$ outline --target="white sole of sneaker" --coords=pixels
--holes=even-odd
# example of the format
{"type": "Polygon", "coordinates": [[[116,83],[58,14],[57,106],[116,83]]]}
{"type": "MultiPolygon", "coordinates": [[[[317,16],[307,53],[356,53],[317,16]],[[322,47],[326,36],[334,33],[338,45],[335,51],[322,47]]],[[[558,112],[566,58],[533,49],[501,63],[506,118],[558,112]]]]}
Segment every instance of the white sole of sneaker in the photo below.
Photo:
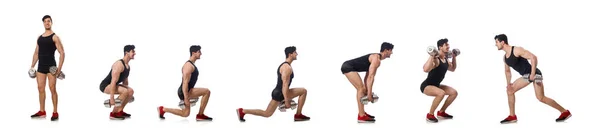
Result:
{"type": "Polygon", "coordinates": [[[374,123],[376,121],[367,121],[359,120],[356,122],[361,123],[374,123]]]}
{"type": "Polygon", "coordinates": [[[508,121],[500,124],[508,124],[517,123],[517,120],[512,120],[514,121],[508,121]]]}
{"type": "Polygon", "coordinates": [[[432,120],[426,119],[426,122],[431,123],[438,123],[440,121],[438,120],[439,121],[434,121],[432,120]]]}
{"type": "Polygon", "coordinates": [[[572,115],[569,115],[569,116],[564,119],[565,120],[559,121],[557,122],[564,122],[569,119],[572,115]]]}
{"type": "Polygon", "coordinates": [[[111,120],[124,120],[126,118],[118,118],[110,117],[111,120]]]}

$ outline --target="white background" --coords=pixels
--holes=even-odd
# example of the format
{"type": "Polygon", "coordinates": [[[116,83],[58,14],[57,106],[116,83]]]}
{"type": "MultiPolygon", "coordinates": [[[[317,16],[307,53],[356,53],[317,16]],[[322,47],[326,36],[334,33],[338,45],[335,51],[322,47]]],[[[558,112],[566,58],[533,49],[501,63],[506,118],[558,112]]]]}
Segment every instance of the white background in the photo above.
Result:
{"type": "MultiPolygon", "coordinates": [[[[1,54],[5,76],[0,83],[4,92],[2,102],[2,129],[22,135],[48,133],[52,135],[91,133],[100,135],[111,134],[189,134],[203,135],[254,134],[270,135],[331,134],[347,135],[376,133],[386,135],[437,135],[444,132],[450,135],[479,134],[542,134],[598,133],[590,130],[598,119],[593,117],[598,111],[595,99],[599,94],[596,85],[595,55],[598,49],[598,36],[597,3],[578,1],[404,1],[268,1],[264,0],[244,1],[221,0],[188,2],[104,1],[5,1],[0,4],[0,39],[3,49],[1,54]],[[536,54],[540,60],[538,66],[544,74],[547,95],[572,111],[573,117],[565,123],[554,123],[560,113],[536,100],[532,84],[517,93],[517,113],[520,123],[511,125],[500,125],[499,121],[508,115],[503,62],[501,57],[504,53],[495,49],[493,36],[501,33],[507,33],[510,45],[522,46],[536,54]],[[48,120],[31,120],[28,116],[38,111],[38,96],[35,80],[26,76],[38,36],[43,33],[42,17],[47,14],[52,15],[54,22],[53,29],[62,40],[66,54],[63,70],[68,78],[58,81],[60,122],[52,123],[48,120]],[[454,115],[456,119],[428,125],[424,120],[433,99],[422,94],[418,88],[426,76],[421,67],[427,58],[426,47],[434,45],[439,38],[448,38],[451,48],[461,48],[456,73],[448,72],[443,83],[458,89],[459,96],[447,112],[454,115]],[[270,118],[247,116],[247,123],[239,123],[234,112],[236,108],[266,108],[272,90],[276,83],[276,68],[284,59],[284,47],[298,46],[298,60],[292,64],[296,77],[292,83],[292,87],[307,87],[308,95],[304,113],[312,118],[310,122],[292,123],[293,112],[282,113],[278,111],[270,118]],[[356,123],[357,113],[354,89],[339,69],[344,61],[369,53],[378,52],[381,42],[392,42],[396,47],[391,58],[383,61],[375,81],[374,90],[381,98],[380,102],[366,107],[367,112],[376,116],[377,123],[364,125],[356,123]],[[167,113],[167,120],[161,121],[157,118],[156,107],[161,105],[176,108],[178,100],[176,91],[181,81],[181,68],[189,56],[189,45],[201,44],[203,55],[196,64],[201,72],[197,87],[209,87],[213,92],[205,114],[215,118],[212,123],[196,123],[193,119],[199,107],[195,107],[187,120],[167,113]],[[135,91],[136,100],[125,109],[133,118],[123,121],[108,121],[109,110],[100,103],[109,97],[98,90],[99,83],[108,74],[111,64],[123,56],[123,47],[127,44],[135,44],[137,55],[131,63],[130,85],[135,91]]],[[[51,94],[47,89],[46,109],[49,117],[52,111],[51,94]]],[[[517,73],[513,70],[513,80],[517,78],[517,73]]]]}

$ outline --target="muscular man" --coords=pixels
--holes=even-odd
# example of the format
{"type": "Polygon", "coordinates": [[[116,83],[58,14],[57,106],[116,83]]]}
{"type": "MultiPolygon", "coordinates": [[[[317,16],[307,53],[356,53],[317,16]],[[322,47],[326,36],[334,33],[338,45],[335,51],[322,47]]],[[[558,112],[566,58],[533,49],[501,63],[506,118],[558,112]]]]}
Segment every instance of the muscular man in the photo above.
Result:
{"type": "Polygon", "coordinates": [[[510,113],[508,117],[501,121],[500,123],[510,123],[517,122],[517,117],[515,113],[515,92],[516,92],[534,82],[534,88],[536,96],[539,101],[552,107],[562,113],[555,121],[560,122],[564,121],[570,117],[571,117],[571,113],[560,105],[554,100],[550,98],[545,96],[544,91],[544,86],[540,79],[536,81],[536,77],[542,77],[542,73],[537,67],[537,58],[534,54],[527,50],[521,47],[513,46],[509,45],[507,37],[505,34],[499,34],[494,37],[496,46],[498,50],[503,50],[506,54],[502,56],[505,64],[505,70],[507,89],[508,101],[510,113]],[[520,78],[511,83],[511,68],[517,72],[525,78],[520,78]]]}
{"type": "Polygon", "coordinates": [[[45,118],[46,114],[45,107],[45,101],[46,95],[45,90],[46,84],[46,80],[48,80],[48,86],[52,95],[53,107],[54,105],[51,121],[55,121],[58,120],[58,114],[57,110],[58,96],[56,89],[56,80],[58,75],[60,75],[64,60],[65,55],[61,41],[59,37],[53,32],[52,27],[52,19],[50,15],[45,15],[42,19],[44,25],[45,31],[42,35],[39,36],[33,57],[31,68],[32,70],[38,60],[39,60],[38,66],[36,74],[37,83],[39,94],[39,102],[40,104],[39,111],[31,116],[33,118],[45,118]],[[50,67],[56,66],[55,53],[58,49],[60,55],[59,64],[55,73],[53,75],[50,71],[50,67]]]}
{"type": "Polygon", "coordinates": [[[394,45],[385,41],[381,46],[380,53],[373,53],[367,54],[357,58],[346,61],[342,64],[341,71],[347,78],[357,91],[356,99],[357,101],[359,113],[358,114],[358,123],[364,123],[375,122],[375,117],[366,113],[364,109],[364,104],[362,104],[361,99],[363,96],[367,95],[369,101],[373,102],[372,89],[375,75],[377,70],[380,65],[380,61],[390,57],[393,52],[394,45]],[[364,81],[360,81],[362,80],[358,72],[366,72],[365,79],[364,81]]]}
{"type": "Polygon", "coordinates": [[[277,85],[272,92],[272,99],[270,101],[266,110],[256,109],[245,109],[241,108],[237,109],[238,118],[241,122],[245,122],[244,115],[247,114],[255,115],[269,118],[274,113],[278,106],[283,100],[285,104],[286,109],[291,107],[290,101],[295,97],[299,97],[296,113],[294,116],[294,121],[307,121],[311,118],[302,114],[302,110],[305,103],[307,92],[306,88],[290,88],[291,83],[293,78],[294,78],[294,74],[292,69],[291,64],[297,57],[296,47],[291,46],[285,48],[286,61],[280,64],[277,73],[278,77],[277,81],[277,85]]]}
{"type": "Polygon", "coordinates": [[[121,101],[121,106],[115,106],[109,117],[112,119],[121,119],[129,118],[131,115],[122,111],[132,97],[134,92],[132,88],[128,85],[128,79],[130,71],[130,67],[129,62],[134,59],[135,53],[135,45],[126,45],[124,48],[124,57],[121,59],[113,63],[111,70],[104,80],[101,83],[99,87],[101,92],[105,93],[110,95],[109,102],[110,100],[110,105],[115,105],[114,95],[116,94],[120,95],[118,97],[121,101]]]}
{"type": "Polygon", "coordinates": [[[448,63],[448,59],[446,57],[449,52],[449,48],[448,39],[444,39],[440,39],[437,43],[437,47],[439,50],[439,54],[432,54],[425,63],[423,67],[424,72],[427,72],[428,74],[427,78],[422,83],[420,88],[421,92],[428,96],[432,96],[435,97],[433,101],[429,112],[426,116],[427,121],[434,122],[438,122],[438,119],[434,116],[434,112],[443,99],[445,95],[449,95],[448,96],[444,104],[441,108],[437,113],[438,117],[450,119],[454,117],[453,116],[445,112],[449,105],[454,101],[457,96],[457,91],[453,88],[447,85],[440,84],[445,77],[446,72],[449,71],[454,72],[457,66],[456,63],[456,54],[452,54],[452,61],[448,63]]]}
{"type": "Polygon", "coordinates": [[[202,97],[202,99],[199,111],[196,117],[196,121],[212,121],[212,118],[205,115],[204,111],[207,105],[210,95],[210,90],[207,88],[196,88],[194,87],[198,79],[199,73],[198,69],[194,63],[199,59],[202,54],[201,51],[201,46],[197,45],[192,45],[189,50],[190,54],[189,60],[185,63],[182,69],[183,76],[182,79],[182,83],[178,90],[178,95],[180,100],[184,101],[185,108],[181,109],[169,108],[164,108],[163,106],[159,106],[158,109],[159,114],[159,118],[165,119],[164,115],[166,112],[174,114],[183,117],[188,117],[190,113],[190,98],[196,98],[202,97]]]}

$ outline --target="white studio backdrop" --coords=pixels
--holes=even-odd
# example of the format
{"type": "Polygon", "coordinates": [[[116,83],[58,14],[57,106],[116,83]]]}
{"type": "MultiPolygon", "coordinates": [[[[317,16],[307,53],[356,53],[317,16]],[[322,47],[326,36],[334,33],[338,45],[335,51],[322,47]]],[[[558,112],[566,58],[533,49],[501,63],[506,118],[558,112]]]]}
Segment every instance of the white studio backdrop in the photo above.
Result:
{"type": "MultiPolygon", "coordinates": [[[[0,84],[4,90],[2,117],[6,117],[1,123],[3,127],[15,132],[44,133],[54,130],[53,135],[78,133],[82,130],[97,134],[112,134],[111,129],[128,134],[169,134],[173,133],[202,134],[280,133],[290,131],[294,134],[360,134],[355,131],[343,130],[358,129],[380,134],[399,135],[433,130],[449,131],[450,135],[488,133],[499,134],[519,132],[537,134],[541,131],[556,134],[587,130],[596,119],[592,116],[598,112],[593,101],[598,94],[594,56],[598,50],[599,22],[595,13],[600,12],[592,1],[409,1],[236,1],[164,1],[160,2],[138,1],[13,1],[0,3],[0,36],[4,51],[1,55],[5,76],[0,84]],[[495,49],[493,36],[501,33],[508,34],[509,44],[524,47],[539,57],[538,67],[544,72],[546,94],[573,112],[573,118],[564,123],[554,123],[560,113],[536,100],[532,84],[518,92],[516,106],[519,124],[502,126],[498,123],[508,115],[503,62],[501,57],[504,53],[495,49]],[[54,18],[53,29],[62,40],[66,54],[63,71],[68,77],[58,82],[60,122],[50,123],[52,106],[50,90],[46,89],[46,109],[48,116],[46,120],[32,120],[28,117],[38,110],[38,95],[35,80],[26,76],[38,36],[43,32],[42,17],[47,14],[54,18]],[[427,74],[421,70],[428,56],[425,50],[427,46],[433,46],[440,38],[448,38],[451,48],[458,48],[462,51],[456,72],[448,72],[443,83],[458,89],[459,96],[447,112],[455,116],[454,120],[431,124],[424,122],[433,98],[420,93],[419,87],[427,74]],[[292,123],[294,110],[283,113],[277,111],[270,119],[248,115],[246,123],[238,123],[234,108],[266,108],[276,83],[276,68],[285,58],[283,50],[288,46],[297,46],[298,58],[292,65],[295,75],[292,87],[304,87],[309,90],[304,113],[312,118],[310,122],[292,123]],[[377,103],[366,106],[367,112],[376,116],[377,123],[367,125],[357,125],[356,91],[340,71],[342,62],[369,53],[378,52],[381,42],[390,42],[396,45],[392,57],[383,61],[375,80],[374,90],[382,99],[377,103]],[[212,123],[196,123],[193,119],[198,110],[196,105],[187,119],[168,114],[166,121],[159,121],[155,107],[162,105],[176,109],[178,101],[176,90],[181,82],[181,68],[189,56],[189,45],[202,45],[202,57],[196,64],[201,72],[197,86],[211,88],[212,94],[205,113],[215,119],[212,123]],[[124,121],[109,121],[108,116],[110,111],[100,103],[109,97],[98,90],[99,83],[109,74],[111,64],[123,56],[123,47],[126,43],[136,45],[136,57],[131,62],[130,86],[135,90],[136,101],[126,107],[125,111],[132,114],[132,118],[124,121]],[[41,131],[27,131],[38,127],[41,131]]],[[[513,80],[518,79],[517,72],[513,71],[513,80]]]]}

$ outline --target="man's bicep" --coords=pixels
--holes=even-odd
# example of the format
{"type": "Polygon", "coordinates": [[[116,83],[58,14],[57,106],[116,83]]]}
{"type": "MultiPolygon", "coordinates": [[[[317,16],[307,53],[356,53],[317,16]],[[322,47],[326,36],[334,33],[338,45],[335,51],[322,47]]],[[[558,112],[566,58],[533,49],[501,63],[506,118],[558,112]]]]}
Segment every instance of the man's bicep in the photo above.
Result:
{"type": "Polygon", "coordinates": [[[380,65],[380,60],[378,59],[372,59],[371,64],[369,67],[369,70],[371,73],[372,74],[376,73],[376,71],[380,65]]]}
{"type": "Polygon", "coordinates": [[[191,74],[193,70],[193,67],[187,64],[184,66],[183,73],[183,80],[187,82],[188,81],[189,81],[191,74]]]}
{"type": "Polygon", "coordinates": [[[117,64],[115,64],[114,66],[113,64],[112,70],[112,74],[111,72],[112,78],[111,76],[112,80],[112,84],[113,83],[117,82],[118,79],[122,70],[122,67],[117,64]]]}
{"type": "Polygon", "coordinates": [[[291,67],[289,66],[282,66],[281,72],[282,78],[283,81],[285,82],[289,81],[288,77],[289,78],[291,74],[291,67]]]}

